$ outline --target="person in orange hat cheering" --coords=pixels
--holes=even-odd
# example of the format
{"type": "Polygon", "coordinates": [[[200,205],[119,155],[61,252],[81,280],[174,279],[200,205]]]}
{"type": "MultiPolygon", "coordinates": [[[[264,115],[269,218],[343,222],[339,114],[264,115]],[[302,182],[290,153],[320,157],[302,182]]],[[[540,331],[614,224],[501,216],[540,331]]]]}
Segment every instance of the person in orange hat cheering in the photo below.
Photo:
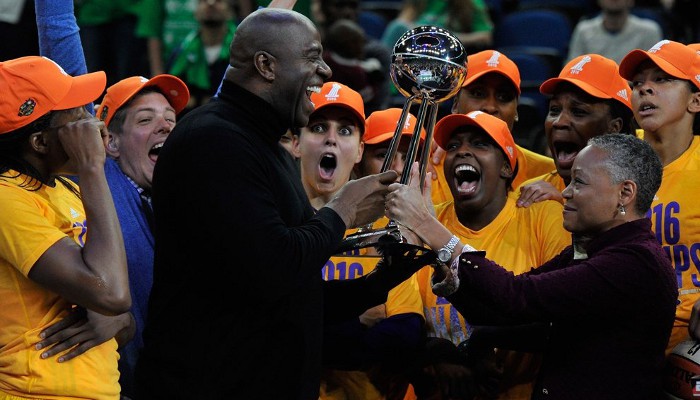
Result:
{"type": "Polygon", "coordinates": [[[586,146],[587,140],[595,136],[608,133],[631,133],[630,123],[632,118],[631,103],[631,93],[628,83],[618,75],[618,64],[612,60],[596,54],[585,54],[572,60],[563,67],[558,77],[547,80],[540,87],[540,93],[550,96],[549,109],[544,125],[548,144],[557,169],[524,182],[515,192],[518,197],[518,206],[527,207],[536,202],[552,199],[563,202],[562,191],[570,182],[573,162],[579,151],[586,146]]]}
{"type": "MultiPolygon", "coordinates": [[[[59,357],[58,362],[46,362],[45,329],[73,313],[84,313],[114,315],[126,313],[131,305],[124,246],[118,220],[104,172],[105,153],[103,139],[106,135],[104,125],[90,116],[83,106],[95,100],[104,90],[106,78],[102,71],[71,78],[51,59],[31,56],[0,63],[0,184],[0,208],[7,210],[0,222],[0,353],[0,398],[72,398],[119,399],[117,342],[112,338],[79,358],[59,357]],[[79,188],[63,175],[77,175],[82,183],[79,188]]],[[[129,327],[130,318],[126,314],[112,321],[119,329],[129,327]]]]}
{"type": "Polygon", "coordinates": [[[131,313],[134,319],[134,334],[132,340],[119,348],[120,382],[123,396],[134,397],[134,373],[139,351],[143,346],[142,332],[146,322],[148,302],[153,279],[153,257],[155,241],[153,235],[153,212],[151,202],[151,193],[153,172],[160,150],[176,124],[177,116],[187,105],[189,98],[188,88],[180,79],[172,75],[162,74],[149,79],[139,76],[126,78],[107,88],[106,93],[96,112],[97,116],[107,127],[108,134],[105,148],[108,156],[105,165],[105,173],[115,205],[125,243],[132,300],[131,313]]]}
{"type": "Polygon", "coordinates": [[[670,257],[676,273],[679,298],[676,310],[676,319],[667,350],[667,354],[680,342],[687,339],[690,315],[693,306],[700,298],[700,282],[697,277],[700,266],[700,204],[697,200],[697,195],[700,191],[700,182],[697,171],[700,167],[700,139],[693,130],[694,121],[700,109],[700,57],[693,48],[674,41],[662,40],[646,51],[633,49],[620,63],[620,75],[632,83],[632,102],[635,119],[643,131],[643,139],[650,143],[663,163],[663,180],[647,214],[651,221],[656,237],[670,257]]]}
{"type": "MultiPolygon", "coordinates": [[[[348,398],[364,399],[381,397],[382,384],[377,387],[366,372],[384,363],[393,362],[395,354],[412,351],[421,340],[423,322],[421,302],[414,277],[399,285],[389,293],[386,302],[369,309],[357,318],[345,319],[324,327],[324,368],[320,399],[332,399],[342,395],[348,398]]],[[[323,84],[320,92],[310,95],[315,108],[309,119],[309,123],[293,140],[293,152],[300,160],[302,183],[313,207],[319,209],[334,197],[342,186],[350,180],[354,167],[363,156],[364,141],[371,141],[378,133],[377,125],[371,121],[383,112],[375,112],[365,121],[363,100],[358,92],[338,82],[330,81],[323,84]]],[[[380,258],[369,249],[362,249],[355,252],[331,257],[321,271],[324,280],[345,280],[358,278],[368,274],[375,269],[380,258]]],[[[391,128],[392,134],[399,119],[396,115],[391,128]]],[[[354,228],[346,233],[354,233],[354,228]]]]}
{"type": "MultiPolygon", "coordinates": [[[[451,114],[441,119],[435,127],[435,142],[445,151],[444,174],[454,200],[435,206],[436,219],[456,235],[443,253],[451,253],[455,248],[455,240],[466,242],[487,251],[491,258],[504,265],[514,274],[521,274],[551,259],[570,243],[571,237],[562,227],[562,205],[556,202],[542,202],[534,209],[517,208],[513,197],[508,194],[517,169],[518,151],[506,122],[497,117],[481,111],[474,111],[467,114],[451,114]]],[[[435,371],[432,378],[437,382],[452,382],[451,387],[458,387],[459,377],[470,375],[464,365],[454,362],[457,356],[450,358],[445,354],[458,354],[457,347],[481,328],[459,314],[451,304],[431,290],[431,268],[425,267],[417,273],[419,288],[423,301],[429,337],[449,340],[450,346],[442,345],[440,354],[428,359],[435,371]]],[[[522,353],[499,351],[496,360],[504,365],[502,380],[494,388],[486,376],[475,377],[478,385],[505,398],[530,398],[533,379],[537,372],[538,360],[522,353]]]]}
{"type": "MultiPolygon", "coordinates": [[[[495,50],[485,50],[468,56],[468,72],[462,87],[453,100],[452,113],[465,114],[474,111],[481,111],[492,115],[504,121],[512,132],[518,117],[517,109],[521,92],[520,86],[521,82],[520,73],[516,64],[504,54],[495,50]]],[[[514,190],[527,180],[536,177],[553,170],[554,166],[552,159],[517,145],[517,172],[512,185],[514,190]]],[[[451,199],[451,193],[442,171],[443,151],[438,148],[434,153],[432,162],[436,165],[436,174],[432,194],[434,203],[438,204],[451,199]]]]}

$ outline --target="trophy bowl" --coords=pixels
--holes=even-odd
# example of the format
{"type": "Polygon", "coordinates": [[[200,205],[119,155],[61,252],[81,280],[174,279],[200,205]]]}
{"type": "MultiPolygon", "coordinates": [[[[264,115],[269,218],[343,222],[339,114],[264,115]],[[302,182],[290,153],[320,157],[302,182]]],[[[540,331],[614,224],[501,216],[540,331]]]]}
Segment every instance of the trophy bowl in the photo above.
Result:
{"type": "Polygon", "coordinates": [[[458,38],[448,30],[433,26],[419,26],[403,34],[393,48],[390,72],[391,78],[398,91],[406,97],[416,96],[417,100],[422,101],[425,97],[437,103],[444,101],[454,96],[460,89],[467,75],[467,53],[458,38]]]}

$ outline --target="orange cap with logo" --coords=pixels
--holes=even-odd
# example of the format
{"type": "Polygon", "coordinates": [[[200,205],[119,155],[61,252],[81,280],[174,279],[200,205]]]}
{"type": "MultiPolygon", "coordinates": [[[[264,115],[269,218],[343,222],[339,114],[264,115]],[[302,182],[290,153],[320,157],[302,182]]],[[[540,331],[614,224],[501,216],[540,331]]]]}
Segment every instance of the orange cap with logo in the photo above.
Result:
{"type": "MultiPolygon", "coordinates": [[[[367,118],[365,126],[365,133],[362,140],[366,144],[375,144],[390,140],[394,136],[397,125],[401,116],[402,108],[390,108],[388,109],[374,112],[367,118]]],[[[401,132],[402,135],[413,135],[417,119],[412,114],[408,113],[401,132]]],[[[421,143],[425,140],[426,130],[421,128],[420,136],[421,143]]]]}
{"type": "Polygon", "coordinates": [[[325,82],[319,93],[315,92],[311,94],[310,98],[315,107],[314,112],[329,106],[335,106],[344,108],[350,110],[357,119],[358,125],[363,133],[365,128],[364,124],[365,118],[364,103],[362,97],[358,92],[343,84],[336,82],[325,82]]]}
{"type": "Polygon", "coordinates": [[[29,124],[51,111],[68,109],[83,106],[97,99],[104,90],[106,83],[106,74],[102,71],[71,77],[56,63],[48,58],[36,56],[29,56],[0,62],[0,134],[11,132],[29,124]]]}
{"type": "Polygon", "coordinates": [[[575,58],[566,64],[557,78],[547,79],[540,87],[540,93],[547,95],[553,95],[558,85],[563,82],[569,82],[592,96],[597,98],[617,100],[632,110],[630,88],[628,82],[619,75],[617,62],[597,54],[586,54],[575,58]]]}
{"type": "Polygon", "coordinates": [[[495,141],[505,154],[513,171],[515,170],[517,155],[517,151],[513,137],[506,123],[500,119],[489,114],[479,111],[473,111],[467,114],[452,114],[444,117],[435,125],[435,141],[441,148],[446,149],[446,145],[455,130],[460,127],[465,126],[474,126],[478,127],[484,131],[495,141]]]}
{"type": "Polygon", "coordinates": [[[494,50],[485,50],[468,56],[467,63],[468,67],[467,71],[467,75],[462,87],[466,87],[480,77],[489,73],[498,73],[509,79],[515,87],[519,96],[521,92],[520,86],[521,80],[519,70],[516,64],[502,53],[494,50]]]}
{"type": "Polygon", "coordinates": [[[103,121],[108,126],[117,111],[143,89],[147,87],[157,87],[175,110],[176,114],[183,110],[187,104],[190,98],[189,91],[185,83],[175,76],[167,74],[161,74],[150,79],[140,76],[134,76],[123,79],[108,88],[102,102],[97,109],[96,114],[99,119],[103,121]]]}
{"type": "Polygon", "coordinates": [[[624,57],[620,64],[620,75],[626,79],[631,81],[637,71],[639,64],[646,60],[650,60],[662,70],[672,76],[678,78],[691,81],[696,87],[700,88],[700,58],[695,49],[678,42],[667,40],[662,40],[654,45],[648,51],[638,50],[633,50],[624,57]]]}

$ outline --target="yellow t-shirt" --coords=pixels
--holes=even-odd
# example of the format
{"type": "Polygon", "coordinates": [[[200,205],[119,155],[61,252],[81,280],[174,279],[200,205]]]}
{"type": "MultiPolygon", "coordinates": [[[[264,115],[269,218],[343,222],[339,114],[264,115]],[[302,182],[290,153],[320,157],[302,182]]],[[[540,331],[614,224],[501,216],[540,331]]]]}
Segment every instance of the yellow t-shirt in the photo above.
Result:
{"type": "Polygon", "coordinates": [[[677,275],[679,291],[679,301],[676,311],[676,318],[667,350],[667,354],[679,343],[688,338],[688,323],[693,304],[700,299],[700,199],[700,136],[695,136],[689,148],[678,158],[664,167],[661,186],[655,196],[647,216],[651,219],[653,232],[671,259],[677,275]]]}
{"type": "MultiPolygon", "coordinates": [[[[361,371],[346,371],[334,370],[324,372],[326,380],[322,382],[320,399],[327,400],[346,399],[381,399],[381,395],[371,382],[367,374],[361,371]]],[[[340,280],[357,278],[365,275],[374,270],[380,258],[373,254],[373,248],[368,248],[357,251],[352,255],[334,256],[327,262],[322,271],[323,280],[340,280]]],[[[397,286],[389,292],[385,306],[387,318],[398,314],[415,313],[423,316],[423,304],[419,293],[416,274],[397,286]]],[[[375,228],[384,227],[388,222],[387,218],[383,218],[373,224],[375,228]]],[[[353,234],[356,230],[349,230],[346,234],[353,234]]]]}
{"type": "MultiPolygon", "coordinates": [[[[516,145],[518,151],[517,156],[518,168],[518,172],[512,183],[512,188],[518,188],[524,181],[547,173],[555,169],[554,161],[551,158],[534,152],[516,145]]],[[[432,181],[432,192],[431,192],[433,204],[439,204],[453,200],[449,185],[447,184],[444,172],[444,156],[439,165],[434,166],[437,172],[437,180],[432,181]]]]}
{"type": "MultiPolygon", "coordinates": [[[[516,274],[521,274],[541,265],[555,256],[571,243],[571,235],[563,227],[562,204],[552,201],[546,201],[534,204],[527,208],[519,208],[515,206],[515,200],[509,197],[502,211],[489,225],[478,231],[471,230],[460,223],[455,212],[454,202],[444,203],[436,207],[437,218],[454,234],[464,242],[479,250],[484,250],[488,258],[516,274]]],[[[432,270],[429,266],[417,272],[420,291],[424,304],[428,335],[448,339],[456,345],[468,338],[472,329],[460,314],[445,298],[437,296],[432,292],[430,282],[432,270]]],[[[505,361],[504,382],[506,388],[511,388],[498,397],[502,399],[530,399],[532,387],[539,363],[539,357],[515,352],[500,352],[505,361]]]]}
{"type": "Polygon", "coordinates": [[[45,328],[57,322],[65,316],[71,307],[63,298],[28,279],[29,272],[41,255],[61,238],[69,237],[82,246],[86,239],[86,219],[82,202],[62,184],[57,182],[55,187],[43,186],[34,192],[20,187],[24,177],[13,178],[0,178],[0,208],[2,215],[0,222],[0,328],[0,399],[5,399],[4,395],[48,399],[118,399],[120,390],[118,382],[119,375],[117,367],[118,354],[116,341],[112,339],[67,362],[57,363],[56,357],[45,360],[40,358],[41,351],[35,350],[33,346],[40,340],[38,334],[45,328]]]}

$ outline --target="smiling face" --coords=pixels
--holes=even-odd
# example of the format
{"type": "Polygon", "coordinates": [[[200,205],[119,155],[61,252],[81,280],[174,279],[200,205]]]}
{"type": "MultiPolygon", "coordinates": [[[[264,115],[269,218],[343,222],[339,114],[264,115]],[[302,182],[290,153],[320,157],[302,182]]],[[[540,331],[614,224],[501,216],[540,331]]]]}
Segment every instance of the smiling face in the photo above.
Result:
{"type": "Polygon", "coordinates": [[[294,139],[294,153],[300,160],[302,181],[310,199],[321,197],[325,199],[324,203],[349,180],[353,167],[362,157],[361,131],[359,122],[352,112],[347,109],[340,107],[327,106],[312,114],[307,127],[303,128],[301,134],[294,139]]]}
{"type": "Polygon", "coordinates": [[[545,133],[558,173],[568,185],[571,175],[571,170],[574,160],[581,149],[585,147],[589,138],[607,133],[618,132],[622,127],[621,119],[612,119],[610,107],[604,100],[593,97],[573,85],[562,83],[557,87],[549,104],[549,110],[545,120],[545,133]]]}
{"type": "Polygon", "coordinates": [[[619,224],[619,220],[615,220],[621,191],[621,184],[614,184],[605,165],[608,156],[606,152],[596,147],[586,147],[577,156],[572,169],[572,180],[562,194],[566,201],[563,212],[564,228],[572,233],[585,236],[593,236],[606,231],[619,224]]]}
{"type": "MultiPolygon", "coordinates": [[[[645,132],[654,133],[665,127],[670,132],[677,132],[680,124],[692,124],[693,115],[688,110],[693,101],[694,95],[691,91],[689,82],[672,76],[662,70],[652,62],[648,60],[639,65],[632,81],[632,101],[635,120],[645,132]]],[[[691,128],[685,126],[679,129],[689,130],[691,128]]]]}
{"type": "Polygon", "coordinates": [[[157,92],[152,92],[136,97],[127,105],[124,121],[120,133],[110,131],[110,143],[107,147],[107,153],[117,160],[122,171],[143,189],[150,190],[154,168],[160,149],[175,125],[176,121],[176,114],[174,109],[163,95],[157,92]]]}
{"type": "Polygon", "coordinates": [[[445,146],[446,154],[444,165],[444,173],[455,201],[455,205],[460,221],[464,220],[460,215],[472,214],[472,218],[477,214],[489,222],[498,215],[506,202],[508,179],[513,175],[504,153],[495,141],[478,127],[465,126],[458,128],[452,133],[445,146]]]}
{"type": "Polygon", "coordinates": [[[495,116],[505,122],[512,131],[517,113],[518,97],[516,89],[511,80],[498,73],[487,73],[460,90],[454,102],[452,112],[455,113],[465,114],[473,111],[480,111],[495,116]]]}
{"type": "Polygon", "coordinates": [[[309,116],[314,112],[314,104],[310,101],[311,92],[320,92],[324,81],[331,77],[330,67],[323,61],[322,54],[323,50],[319,33],[309,20],[297,19],[283,30],[284,35],[292,40],[279,41],[271,51],[276,60],[272,93],[270,100],[276,111],[283,116],[287,116],[290,126],[303,127],[309,123],[309,116]]]}

